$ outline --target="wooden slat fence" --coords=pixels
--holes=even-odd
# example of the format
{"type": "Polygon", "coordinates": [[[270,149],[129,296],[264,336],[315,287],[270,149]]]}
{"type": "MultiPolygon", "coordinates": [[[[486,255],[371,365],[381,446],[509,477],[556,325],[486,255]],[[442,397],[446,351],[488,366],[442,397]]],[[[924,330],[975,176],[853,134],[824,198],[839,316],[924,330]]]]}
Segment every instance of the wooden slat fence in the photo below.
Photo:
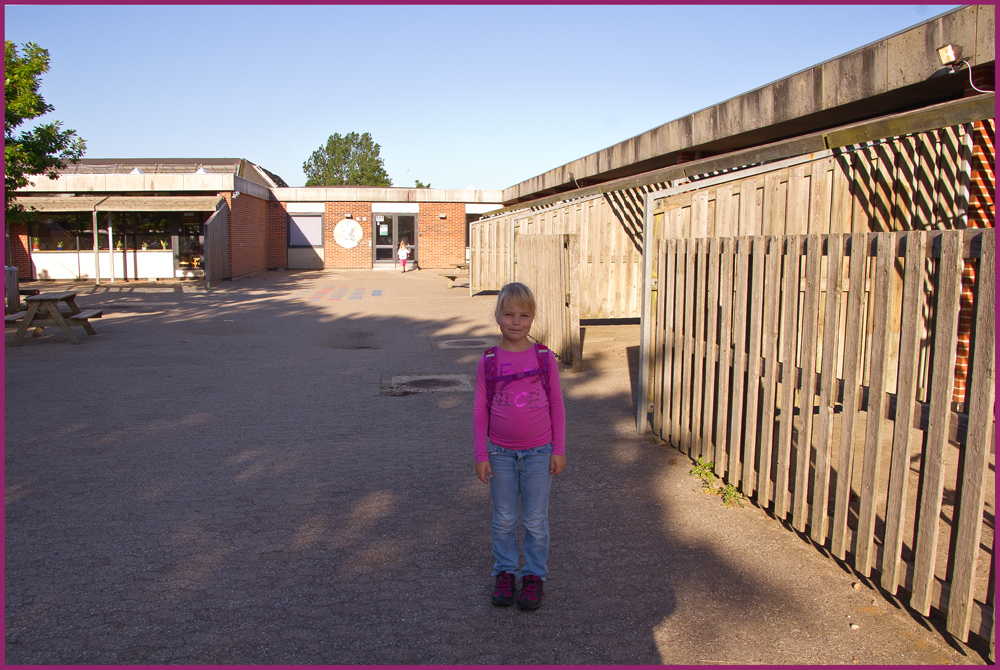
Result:
{"type": "MultiPolygon", "coordinates": [[[[965,228],[968,218],[968,171],[971,154],[972,127],[971,123],[808,154],[723,175],[697,180],[650,195],[646,239],[730,238],[737,236],[850,233],[917,229],[930,230],[965,228]]],[[[929,376],[930,313],[924,310],[918,358],[918,394],[924,400],[929,376]]],[[[902,301],[901,287],[894,284],[889,297],[891,319],[886,325],[892,335],[898,337],[901,327],[898,308],[902,301]]],[[[871,374],[871,341],[862,342],[862,364],[858,373],[866,385],[871,374]]],[[[894,391],[897,382],[895,359],[891,357],[886,387],[894,391]]],[[[876,317],[872,303],[858,318],[868,321],[876,317]]],[[[645,424],[643,408],[637,406],[639,424],[645,424]]],[[[651,361],[646,360],[643,373],[647,375],[651,361]]]]}
{"type": "Polygon", "coordinates": [[[229,277],[228,228],[228,208],[224,205],[213,213],[204,226],[204,259],[206,288],[216,286],[221,280],[229,277]]]}
{"type": "Polygon", "coordinates": [[[5,266],[5,281],[4,285],[5,291],[5,315],[19,311],[20,307],[20,298],[17,266],[5,266]]]}
{"type": "Polygon", "coordinates": [[[531,287],[536,296],[537,310],[530,335],[535,339],[545,344],[564,362],[572,365],[574,370],[582,370],[582,351],[579,321],[579,256],[577,236],[565,234],[526,235],[519,240],[519,257],[516,280],[531,287]]]}
{"type": "Polygon", "coordinates": [[[900,587],[910,592],[909,605],[927,616],[932,607],[947,614],[948,632],[965,641],[969,632],[990,641],[994,634],[993,600],[995,495],[994,414],[994,230],[747,236],[706,239],[661,239],[656,241],[650,316],[652,427],[655,434],[691,456],[713,462],[718,475],[840,559],[850,558],[852,568],[865,577],[875,572],[882,587],[894,595],[900,587]],[[977,276],[966,415],[954,412],[951,404],[963,263],[973,264],[977,276]],[[926,388],[920,388],[920,346],[926,347],[929,372],[926,388]]]}
{"type": "Polygon", "coordinates": [[[655,194],[653,209],[664,216],[662,237],[687,238],[895,231],[913,229],[952,229],[965,227],[968,202],[968,162],[971,157],[972,125],[970,124],[818,152],[721,176],[697,180],[655,194]]]}
{"type": "Polygon", "coordinates": [[[513,251],[513,215],[503,215],[494,217],[484,218],[472,223],[470,227],[470,292],[489,290],[499,290],[504,285],[512,281],[514,256],[513,251]]]}
{"type": "Polygon", "coordinates": [[[577,236],[580,294],[580,319],[640,317],[642,285],[642,224],[645,193],[660,188],[662,183],[582,198],[542,208],[510,211],[483,218],[471,224],[470,245],[470,291],[497,290],[512,279],[520,254],[520,240],[532,235],[569,234],[577,236]]]}

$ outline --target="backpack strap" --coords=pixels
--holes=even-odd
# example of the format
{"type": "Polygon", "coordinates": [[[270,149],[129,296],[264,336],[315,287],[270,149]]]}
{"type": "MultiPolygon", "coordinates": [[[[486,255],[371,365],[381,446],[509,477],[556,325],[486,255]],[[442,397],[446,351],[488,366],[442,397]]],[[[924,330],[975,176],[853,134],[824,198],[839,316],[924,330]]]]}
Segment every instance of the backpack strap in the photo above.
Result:
{"type": "Polygon", "coordinates": [[[497,370],[496,353],[497,355],[497,347],[493,347],[485,350],[485,371],[486,393],[486,403],[488,411],[491,408],[496,388],[497,370]]]}
{"type": "Polygon", "coordinates": [[[535,346],[541,372],[541,381],[548,400],[551,396],[549,378],[549,350],[544,344],[536,343],[535,346]]]}

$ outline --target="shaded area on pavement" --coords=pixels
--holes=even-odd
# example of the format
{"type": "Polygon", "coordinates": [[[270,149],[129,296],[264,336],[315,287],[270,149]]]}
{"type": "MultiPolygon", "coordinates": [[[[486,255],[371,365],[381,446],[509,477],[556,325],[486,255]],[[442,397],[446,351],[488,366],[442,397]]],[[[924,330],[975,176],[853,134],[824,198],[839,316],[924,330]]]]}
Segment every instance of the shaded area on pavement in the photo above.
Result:
{"type": "Polygon", "coordinates": [[[851,578],[756,508],[728,512],[714,497],[699,494],[687,458],[634,433],[637,325],[588,325],[583,373],[562,370],[568,417],[568,466],[553,484],[551,510],[553,545],[545,605],[532,614],[490,605],[489,490],[472,474],[470,393],[440,391],[396,396],[383,392],[391,375],[473,375],[482,348],[440,348],[440,342],[496,338],[492,297],[449,291],[434,273],[353,273],[265,273],[210,292],[80,293],[79,304],[105,308],[97,335],[71,347],[57,331],[5,351],[6,662],[10,663],[225,663],[229,664],[430,663],[684,664],[693,663],[977,663],[906,617],[850,588],[851,578]],[[338,287],[368,291],[357,300],[326,300],[338,287]]]}

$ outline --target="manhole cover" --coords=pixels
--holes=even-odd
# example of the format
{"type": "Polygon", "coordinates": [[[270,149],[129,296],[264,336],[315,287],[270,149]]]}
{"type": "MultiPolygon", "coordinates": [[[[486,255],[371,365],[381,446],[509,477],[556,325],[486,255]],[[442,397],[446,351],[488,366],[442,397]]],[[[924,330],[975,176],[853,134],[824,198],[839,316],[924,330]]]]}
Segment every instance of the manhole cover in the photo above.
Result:
{"type": "Polygon", "coordinates": [[[419,379],[408,382],[405,386],[424,389],[432,389],[445,388],[457,386],[461,383],[459,380],[449,379],[428,378],[426,379],[419,379]]]}
{"type": "Polygon", "coordinates": [[[466,374],[428,375],[383,376],[381,395],[402,396],[420,393],[439,392],[473,392],[473,382],[471,376],[466,374]]]}

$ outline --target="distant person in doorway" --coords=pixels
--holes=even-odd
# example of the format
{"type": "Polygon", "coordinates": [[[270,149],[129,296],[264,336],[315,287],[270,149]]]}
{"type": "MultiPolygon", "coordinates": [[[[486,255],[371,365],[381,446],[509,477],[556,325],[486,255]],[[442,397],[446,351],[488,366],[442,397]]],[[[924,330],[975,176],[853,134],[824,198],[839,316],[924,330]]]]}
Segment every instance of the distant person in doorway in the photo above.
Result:
{"type": "Polygon", "coordinates": [[[536,303],[531,290],[522,283],[509,283],[500,290],[494,315],[502,334],[502,344],[486,351],[477,365],[473,412],[475,471],[479,479],[489,485],[493,505],[492,538],[495,586],[491,599],[494,605],[505,606],[513,605],[517,576],[521,577],[521,588],[517,598],[518,608],[532,610],[541,605],[550,544],[548,520],[548,502],[552,476],[560,474],[565,466],[565,413],[556,359],[546,347],[531,343],[528,338],[535,313],[536,303]],[[516,536],[519,501],[521,509],[521,522],[525,529],[524,550],[525,563],[521,567],[516,536]]]}
{"type": "Polygon", "coordinates": [[[400,245],[398,251],[398,257],[402,265],[402,272],[406,273],[406,264],[408,257],[409,253],[406,240],[405,239],[400,242],[400,245]]]}

